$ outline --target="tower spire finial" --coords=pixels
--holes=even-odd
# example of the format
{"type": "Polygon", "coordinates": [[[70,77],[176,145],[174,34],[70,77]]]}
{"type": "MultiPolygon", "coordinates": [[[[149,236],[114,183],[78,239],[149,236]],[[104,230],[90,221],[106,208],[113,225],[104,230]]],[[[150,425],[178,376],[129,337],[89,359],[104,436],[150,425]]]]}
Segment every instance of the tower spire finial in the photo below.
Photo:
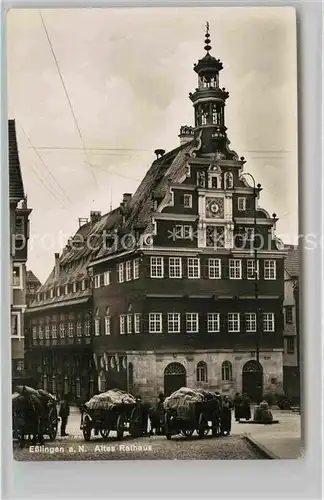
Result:
{"type": "Polygon", "coordinates": [[[208,54],[211,49],[212,48],[210,44],[211,43],[209,29],[209,22],[207,21],[205,25],[206,32],[205,37],[205,45],[204,49],[207,51],[208,54]]]}

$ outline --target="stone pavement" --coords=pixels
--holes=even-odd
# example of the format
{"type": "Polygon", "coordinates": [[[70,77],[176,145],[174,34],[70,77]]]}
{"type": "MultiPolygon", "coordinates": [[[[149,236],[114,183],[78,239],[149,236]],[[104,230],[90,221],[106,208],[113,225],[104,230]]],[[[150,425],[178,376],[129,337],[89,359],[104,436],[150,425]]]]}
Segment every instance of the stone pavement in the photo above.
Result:
{"type": "Polygon", "coordinates": [[[252,423],[242,424],[234,422],[232,425],[232,434],[245,434],[248,441],[269,457],[275,459],[297,459],[302,458],[301,420],[301,415],[290,411],[285,411],[273,409],[272,412],[274,420],[279,420],[278,424],[267,425],[255,424],[252,423]]]}
{"type": "MultiPolygon", "coordinates": [[[[273,409],[272,412],[274,420],[279,420],[279,424],[267,425],[248,423],[241,424],[234,421],[234,413],[233,411],[232,431],[232,435],[244,435],[249,442],[270,458],[275,459],[295,459],[302,458],[301,423],[301,416],[291,411],[284,411],[273,409]]],[[[61,438],[58,433],[58,438],[63,441],[71,439],[82,439],[83,437],[80,428],[80,411],[73,406],[70,411],[70,415],[67,426],[68,438],[61,438]]],[[[115,434],[111,432],[111,437],[115,434]]],[[[251,412],[253,413],[253,407],[251,412]]]]}

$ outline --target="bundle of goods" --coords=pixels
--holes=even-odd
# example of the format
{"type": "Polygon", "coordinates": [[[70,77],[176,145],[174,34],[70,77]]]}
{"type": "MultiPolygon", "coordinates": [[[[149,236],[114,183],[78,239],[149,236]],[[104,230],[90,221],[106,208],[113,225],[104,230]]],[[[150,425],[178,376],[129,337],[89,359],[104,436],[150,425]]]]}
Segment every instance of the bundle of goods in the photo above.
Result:
{"type": "Polygon", "coordinates": [[[41,399],[46,403],[50,405],[52,404],[56,404],[57,402],[56,398],[50,393],[49,392],[42,389],[38,389],[38,393],[41,399]]]}
{"type": "Polygon", "coordinates": [[[202,389],[195,389],[195,390],[183,387],[173,393],[165,399],[164,404],[164,410],[172,410],[176,411],[178,417],[184,419],[189,418],[193,418],[196,410],[197,403],[205,403],[212,400],[216,400],[217,398],[216,394],[202,389]]]}
{"type": "Polygon", "coordinates": [[[137,403],[135,399],[131,394],[119,389],[112,389],[94,396],[88,401],[85,405],[88,410],[110,410],[115,408],[121,405],[129,405],[137,403]]]}

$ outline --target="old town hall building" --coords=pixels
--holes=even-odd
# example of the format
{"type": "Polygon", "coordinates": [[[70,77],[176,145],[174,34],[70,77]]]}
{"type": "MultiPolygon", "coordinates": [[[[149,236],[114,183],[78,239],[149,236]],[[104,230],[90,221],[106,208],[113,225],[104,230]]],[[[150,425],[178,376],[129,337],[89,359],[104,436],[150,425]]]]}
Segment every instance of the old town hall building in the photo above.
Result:
{"type": "Polygon", "coordinates": [[[76,382],[86,388],[86,393],[118,386],[151,400],[161,391],[167,394],[182,386],[203,387],[231,394],[243,390],[256,399],[262,393],[282,390],[283,374],[283,335],[284,249],[274,232],[277,219],[258,206],[262,186],[248,183],[250,175],[244,172],[245,160],[230,149],[225,122],[225,103],[230,94],[220,86],[219,75],[223,67],[221,61],[212,56],[208,31],[205,42],[206,55],[193,67],[198,79],[197,88],[189,96],[194,108],[194,127],[182,126],[180,132],[180,146],[168,152],[156,150],[156,158],[134,195],[125,194],[119,207],[104,216],[98,215],[81,227],[58,258],[54,270],[31,307],[34,351],[38,353],[40,376],[60,377],[61,389],[66,381],[65,390],[75,390],[76,382]],[[99,244],[90,247],[86,243],[90,237],[99,244]],[[86,238],[82,243],[77,236],[81,233],[86,238]],[[48,365],[56,361],[57,367],[48,365]]]}

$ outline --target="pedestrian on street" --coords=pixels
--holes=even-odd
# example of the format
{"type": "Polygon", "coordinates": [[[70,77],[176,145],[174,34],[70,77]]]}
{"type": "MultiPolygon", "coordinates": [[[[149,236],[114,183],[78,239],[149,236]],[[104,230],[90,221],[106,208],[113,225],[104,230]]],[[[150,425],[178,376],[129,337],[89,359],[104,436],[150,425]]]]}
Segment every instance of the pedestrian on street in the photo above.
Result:
{"type": "Polygon", "coordinates": [[[249,420],[251,419],[251,412],[250,403],[251,403],[250,399],[247,394],[244,394],[243,396],[242,409],[242,418],[249,420]]]}
{"type": "Polygon", "coordinates": [[[222,434],[230,435],[231,430],[232,410],[232,404],[228,396],[226,394],[223,399],[221,418],[221,430],[222,434]]]}
{"type": "Polygon", "coordinates": [[[242,406],[243,398],[238,391],[235,395],[233,402],[234,403],[235,415],[235,420],[238,422],[242,416],[242,406]]]}
{"type": "Polygon", "coordinates": [[[61,436],[64,437],[69,435],[66,432],[66,428],[70,411],[69,403],[68,401],[68,397],[64,396],[60,404],[59,416],[61,419],[61,436]]]}

